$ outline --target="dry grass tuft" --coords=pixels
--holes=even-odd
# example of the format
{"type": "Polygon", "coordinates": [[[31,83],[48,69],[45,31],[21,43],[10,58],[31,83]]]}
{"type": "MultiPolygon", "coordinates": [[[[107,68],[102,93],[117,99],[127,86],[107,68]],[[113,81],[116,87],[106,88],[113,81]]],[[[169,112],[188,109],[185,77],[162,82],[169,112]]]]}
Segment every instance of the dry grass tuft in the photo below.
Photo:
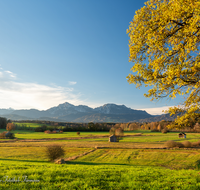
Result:
{"type": "Polygon", "coordinates": [[[189,148],[192,147],[192,143],[188,141],[185,141],[181,144],[183,144],[185,148],[189,148]]]}

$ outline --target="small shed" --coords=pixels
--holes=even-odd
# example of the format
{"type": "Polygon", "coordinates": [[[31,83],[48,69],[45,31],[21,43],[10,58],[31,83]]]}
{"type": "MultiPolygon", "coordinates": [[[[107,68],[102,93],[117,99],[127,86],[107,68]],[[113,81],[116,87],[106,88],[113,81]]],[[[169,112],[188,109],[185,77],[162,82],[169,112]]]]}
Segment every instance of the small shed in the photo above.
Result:
{"type": "Polygon", "coordinates": [[[186,134],[184,132],[180,132],[182,133],[179,133],[179,138],[186,138],[186,134]]]}
{"type": "Polygon", "coordinates": [[[109,142],[117,142],[117,137],[115,135],[111,135],[110,137],[109,135],[109,142]]]}

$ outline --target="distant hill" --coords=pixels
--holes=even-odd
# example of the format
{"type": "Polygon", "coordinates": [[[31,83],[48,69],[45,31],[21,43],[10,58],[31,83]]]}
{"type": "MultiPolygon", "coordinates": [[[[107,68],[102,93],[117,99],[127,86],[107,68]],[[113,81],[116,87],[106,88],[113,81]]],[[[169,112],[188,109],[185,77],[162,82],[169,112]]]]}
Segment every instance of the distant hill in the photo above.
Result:
{"type": "Polygon", "coordinates": [[[85,123],[92,122],[119,122],[123,123],[132,122],[147,122],[165,120],[173,120],[174,118],[169,116],[168,114],[164,114],[159,116],[154,116],[149,114],[145,111],[140,110],[136,110],[129,108],[124,105],[108,104],[95,108],[94,109],[84,105],[75,106],[66,102],[57,106],[51,108],[46,110],[40,111],[36,109],[22,110],[0,109],[0,113],[1,117],[5,117],[12,120],[48,120],[52,121],[75,122],[85,123]]]}
{"type": "Polygon", "coordinates": [[[172,121],[177,117],[175,116],[170,116],[170,114],[163,114],[163,115],[151,117],[150,118],[140,119],[136,121],[143,123],[141,122],[153,122],[165,120],[166,121],[172,121]]]}

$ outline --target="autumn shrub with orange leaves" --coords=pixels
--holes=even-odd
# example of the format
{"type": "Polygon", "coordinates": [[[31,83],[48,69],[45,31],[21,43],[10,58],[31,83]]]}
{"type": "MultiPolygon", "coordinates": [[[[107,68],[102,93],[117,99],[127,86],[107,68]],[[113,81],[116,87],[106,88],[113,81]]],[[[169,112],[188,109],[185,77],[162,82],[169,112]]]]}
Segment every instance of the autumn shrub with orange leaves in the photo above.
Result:
{"type": "Polygon", "coordinates": [[[8,123],[6,127],[6,130],[9,131],[15,130],[15,125],[12,123],[8,123]]]}

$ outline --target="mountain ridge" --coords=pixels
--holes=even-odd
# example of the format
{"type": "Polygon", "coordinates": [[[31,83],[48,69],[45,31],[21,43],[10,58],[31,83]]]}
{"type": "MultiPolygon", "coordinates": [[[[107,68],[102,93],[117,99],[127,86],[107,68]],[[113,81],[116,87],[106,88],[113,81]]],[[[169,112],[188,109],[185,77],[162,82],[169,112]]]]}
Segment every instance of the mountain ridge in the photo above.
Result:
{"type": "Polygon", "coordinates": [[[108,103],[98,107],[94,108],[84,105],[80,105],[76,106],[67,102],[50,108],[46,110],[28,109],[15,110],[9,109],[0,109],[0,115],[9,119],[14,120],[22,120],[22,118],[29,120],[43,120],[46,118],[45,120],[69,122],[78,122],[82,123],[95,122],[129,122],[142,121],[142,120],[146,121],[151,120],[155,121],[160,118],[166,118],[169,120],[174,120],[169,115],[165,117],[165,114],[158,116],[154,116],[150,114],[143,110],[136,110],[129,108],[124,105],[119,105],[111,103],[108,103]]]}

